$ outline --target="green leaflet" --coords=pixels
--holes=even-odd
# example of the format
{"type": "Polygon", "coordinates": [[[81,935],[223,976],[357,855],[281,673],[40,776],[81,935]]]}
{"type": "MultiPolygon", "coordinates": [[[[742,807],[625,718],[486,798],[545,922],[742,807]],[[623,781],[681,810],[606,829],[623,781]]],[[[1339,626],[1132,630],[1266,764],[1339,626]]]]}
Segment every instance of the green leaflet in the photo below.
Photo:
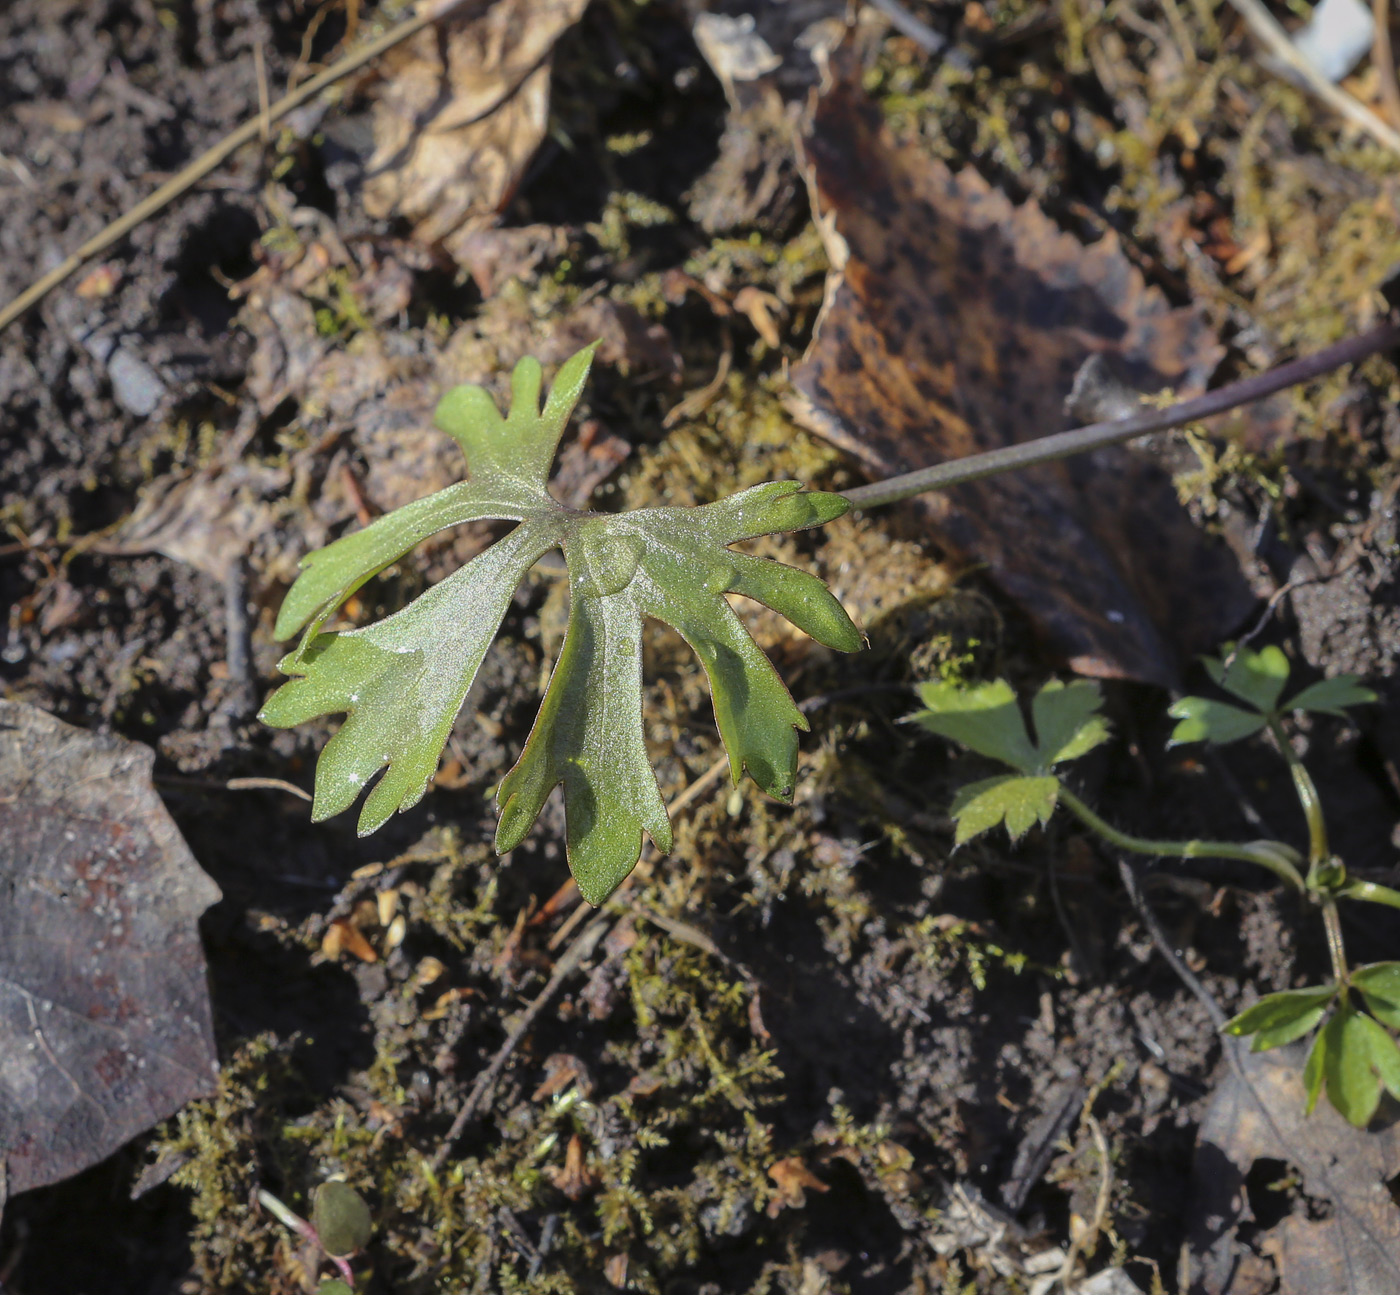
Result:
{"type": "Polygon", "coordinates": [[[522,577],[547,550],[562,548],[570,576],[571,616],[565,642],[525,750],[500,785],[497,849],[504,853],[523,840],[555,785],[564,787],[569,862],[584,898],[601,904],[636,864],[645,831],[663,852],[671,847],[670,827],[644,747],[642,724],[641,633],[646,616],[669,623],[693,646],[709,677],[718,723],[736,782],[743,771],[779,800],[792,798],[799,730],[808,727],[786,688],[725,598],[734,593],[765,603],[827,647],[855,652],[864,639],[818,578],[782,564],[732,551],[730,545],[756,536],[825,524],[850,507],[840,495],[805,491],[795,482],[770,482],[701,508],[654,508],[616,515],[574,512],[552,498],[546,484],[557,446],[587,377],[594,347],[564,363],[541,410],[541,367],[533,358],[520,361],[512,376],[512,404],[504,419],[481,387],[455,387],[439,404],[435,422],[464,448],[471,479],[412,503],[308,556],[277,618],[279,639],[304,629],[301,644],[278,665],[290,677],[260,712],[264,723],[283,728],[338,711],[348,716],[318,761],[313,819],[320,821],[348,808],[383,768],[360,813],[359,832],[364,836],[423,797],[453,724],[522,577]],[[323,631],[330,617],[362,585],[437,530],[488,517],[520,522],[513,531],[399,612],[361,630],[323,631]]]}
{"type": "Polygon", "coordinates": [[[955,797],[949,812],[956,824],[955,845],[959,845],[1004,822],[1012,841],[1019,840],[1036,823],[1047,824],[1055,809],[1059,788],[1059,780],[1051,775],[1038,777],[1005,775],[980,781],[961,788],[955,797]]]}
{"type": "Polygon", "coordinates": [[[1016,694],[1007,681],[999,680],[967,687],[940,681],[924,682],[918,690],[926,708],[909,716],[915,722],[982,755],[1008,764],[1025,777],[994,777],[960,789],[949,811],[956,824],[956,846],[1004,822],[1014,842],[1036,823],[1047,824],[1057,804],[1060,781],[1051,772],[1055,765],[1080,757],[1109,738],[1108,723],[1099,712],[1103,701],[1097,684],[1083,679],[1066,685],[1054,680],[1045,684],[1031,701],[1036,740],[1029,735],[1016,694]]]}
{"type": "Polygon", "coordinates": [[[1262,1051],[1292,1042],[1311,1031],[1320,1021],[1337,993],[1335,984],[1317,987],[1280,992],[1268,995],[1227,1022],[1223,1028],[1226,1033],[1237,1036],[1254,1036],[1252,1051],[1262,1051]]]}

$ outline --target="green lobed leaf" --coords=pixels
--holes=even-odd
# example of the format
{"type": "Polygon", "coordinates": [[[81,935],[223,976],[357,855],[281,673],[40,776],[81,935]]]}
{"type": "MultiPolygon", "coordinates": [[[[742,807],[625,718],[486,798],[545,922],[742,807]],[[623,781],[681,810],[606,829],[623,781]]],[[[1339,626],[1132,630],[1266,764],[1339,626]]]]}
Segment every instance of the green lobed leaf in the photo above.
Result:
{"type": "Polygon", "coordinates": [[[456,387],[441,400],[435,421],[466,453],[471,479],[395,512],[309,556],[278,617],[278,638],[304,630],[301,642],[278,666],[290,679],[263,706],[262,721],[283,728],[334,712],[348,715],[318,761],[313,817],[317,822],[347,809],[382,768],[358,820],[362,836],[420,800],[487,651],[524,573],[550,548],[562,548],[570,577],[570,626],[534,727],[518,762],[501,783],[497,848],[504,852],[522,841],[555,786],[563,785],[569,861],[584,897],[600,904],[636,864],[646,832],[663,852],[671,847],[671,831],[642,739],[641,629],[644,617],[659,619],[678,629],[698,654],[710,680],[717,720],[736,783],[745,771],[775,798],[791,799],[796,775],[797,733],[808,724],[727,599],[733,594],[763,602],[829,648],[855,652],[865,641],[833,595],[814,575],[729,548],[745,538],[825,524],[850,508],[840,495],[806,491],[794,481],[767,483],[701,508],[652,508],[613,516],[570,511],[546,489],[550,464],[587,377],[593,346],[565,362],[541,408],[542,370],[532,358],[515,366],[510,410],[504,417],[481,387],[456,387]],[[327,632],[328,619],[365,582],[437,530],[481,517],[518,521],[513,531],[400,611],[367,628],[327,632]]]}
{"type": "Polygon", "coordinates": [[[1103,697],[1095,681],[1080,679],[1067,685],[1053,680],[1045,684],[1033,699],[1032,710],[1040,767],[1047,768],[1079,757],[1106,741],[1110,735],[1108,721],[1099,713],[1103,697]]]}
{"type": "Polygon", "coordinates": [[[1357,1036],[1365,1039],[1370,1067],[1381,1085],[1393,1097],[1400,1099],[1400,1050],[1395,1040],[1375,1019],[1358,1013],[1355,1018],[1357,1036]]]}
{"type": "Polygon", "coordinates": [[[1351,982],[1362,994],[1368,1009],[1378,1020],[1393,1028],[1400,1029],[1400,962],[1383,962],[1357,968],[1351,974],[1351,982]]]}
{"type": "Polygon", "coordinates": [[[949,811],[955,823],[955,845],[960,845],[978,835],[1004,823],[1012,840],[1018,840],[1038,821],[1043,825],[1048,822],[1056,806],[1060,783],[1052,776],[1037,777],[1004,775],[971,784],[960,789],[949,811]]]}
{"type": "Polygon", "coordinates": [[[1040,756],[1028,735],[1015,692],[1005,680],[966,687],[942,681],[929,681],[918,686],[925,708],[909,717],[915,722],[980,754],[1000,761],[1030,775],[1040,768],[1040,756]]]}
{"type": "Polygon", "coordinates": [[[1239,1037],[1253,1036],[1252,1050],[1261,1051],[1292,1042],[1306,1034],[1322,1019],[1328,1005],[1336,995],[1336,985],[1286,991],[1268,995],[1227,1022],[1223,1028],[1226,1033],[1239,1037]]]}
{"type": "Polygon", "coordinates": [[[331,1257],[346,1257],[367,1245],[372,1232],[372,1222],[369,1207],[360,1195],[345,1182],[331,1181],[318,1185],[314,1192],[311,1222],[317,1233],[322,1249],[331,1257]]]}
{"type": "Polygon", "coordinates": [[[1373,691],[1360,685],[1358,677],[1351,674],[1342,674],[1305,687],[1285,704],[1284,709],[1294,711],[1307,711],[1326,714],[1345,719],[1346,708],[1377,702],[1377,696],[1373,691]]]}
{"type": "Polygon", "coordinates": [[[1228,669],[1224,661],[1231,658],[1231,645],[1226,644],[1226,658],[1203,657],[1203,664],[1216,684],[1264,714],[1274,711],[1290,671],[1290,663],[1280,648],[1270,645],[1257,652],[1244,645],[1234,650],[1228,669]]]}
{"type": "Polygon", "coordinates": [[[1168,742],[1169,746],[1202,741],[1223,745],[1248,737],[1264,728],[1267,722],[1265,716],[1206,698],[1188,696],[1177,701],[1167,710],[1170,716],[1181,721],[1175,727],[1168,742]]]}
{"type": "Polygon", "coordinates": [[[1303,1081],[1306,1094],[1306,1113],[1310,1115],[1315,1108],[1323,1087],[1324,1075],[1328,1052],[1332,1037],[1330,1030],[1332,1021],[1316,1034],[1304,1066],[1303,1081]]]}
{"type": "Polygon", "coordinates": [[[1344,1002],[1325,1027],[1322,1033],[1329,1036],[1323,1066],[1327,1095],[1333,1106],[1355,1127],[1366,1127],[1379,1105],[1380,1083],[1373,1065],[1372,1030],[1381,1028],[1344,1002]]]}

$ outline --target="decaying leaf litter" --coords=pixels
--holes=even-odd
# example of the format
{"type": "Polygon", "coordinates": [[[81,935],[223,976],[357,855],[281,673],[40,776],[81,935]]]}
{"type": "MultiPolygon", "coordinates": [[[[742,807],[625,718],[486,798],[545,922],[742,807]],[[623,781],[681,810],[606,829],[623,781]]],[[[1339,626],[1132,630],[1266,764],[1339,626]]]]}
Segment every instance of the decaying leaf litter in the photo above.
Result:
{"type": "MultiPolygon", "coordinates": [[[[858,479],[848,459],[792,427],[781,360],[797,365],[811,335],[829,268],[790,139],[835,33],[753,28],[769,50],[723,93],[677,11],[590,8],[553,48],[551,125],[521,175],[501,189],[503,227],[475,226],[448,261],[358,198],[377,135],[363,104],[300,124],[136,237],[134,252],[1,339],[7,413],[25,432],[5,470],[8,694],[157,747],[159,788],[226,899],[204,922],[224,1069],[218,1095],[83,1179],[9,1203],[0,1252],[10,1286],[80,1286],[79,1258],[35,1239],[91,1233],[149,1290],[152,1272],[202,1288],[303,1289],[305,1254],[247,1199],[261,1185],[297,1206],[336,1171],[366,1191],[377,1219],[369,1266],[386,1289],[507,1284],[817,1290],[1010,1289],[1127,1266],[1145,1289],[1154,1259],[1172,1286],[1196,1126],[1220,1064],[1206,1015],[1163,967],[1112,885],[1112,863],[1070,832],[1037,849],[949,853],[947,750],[894,724],[901,696],[847,692],[950,670],[1042,681],[1055,667],[1016,605],[962,555],[942,561],[912,516],[872,516],[759,548],[824,574],[872,639],[871,653],[841,666],[764,614],[749,619],[798,699],[816,699],[794,810],[711,791],[679,815],[672,860],[649,862],[577,975],[544,1007],[438,1176],[421,1166],[569,942],[560,829],[496,865],[486,793],[518,752],[564,626],[560,581],[541,571],[518,603],[424,807],[364,845],[273,789],[227,790],[228,779],[274,775],[307,787],[319,737],[261,735],[236,679],[240,630],[258,686],[272,676],[271,614],[300,554],[449,478],[451,444],[427,426],[435,398],[456,380],[495,386],[524,353],[553,366],[597,334],[614,337],[572,442],[579,491],[611,468],[594,506],[702,501],[777,476],[838,488],[858,479]],[[153,506],[188,479],[228,503],[167,510],[177,537],[128,516],[146,486],[153,506]],[[107,1208],[150,1162],[146,1192],[124,1220],[107,1208]],[[204,512],[235,519],[232,541],[199,535],[204,512]]],[[[865,26],[864,90],[897,135],[1090,245],[1112,227],[1145,280],[1201,314],[1235,366],[1259,366],[1367,323],[1395,251],[1393,163],[1263,68],[1228,12],[1066,9],[1063,21],[1015,5],[931,16],[960,57],[930,61],[910,40],[865,26]]],[[[1201,532],[1234,545],[1257,594],[1304,579],[1271,629],[1316,669],[1359,669],[1394,703],[1393,372],[1379,360],[1282,401],[1271,417],[1175,439],[1165,463],[1201,532]]],[[[257,43],[274,86],[300,57],[304,20],[212,7],[174,38],[117,5],[107,19],[20,7],[2,20],[30,111],[0,126],[11,208],[0,229],[21,262],[60,242],[44,184],[78,177],[71,210],[91,221],[183,153],[160,124],[163,97],[209,138],[258,109],[257,43]],[[119,39],[129,94],[101,57],[119,39]]],[[[1217,870],[1148,893],[1220,1001],[1287,985],[1320,951],[1292,946],[1280,902],[1217,870]]],[[[1115,722],[1144,763],[1104,762],[1095,796],[1139,821],[1236,823],[1239,801],[1202,770],[1166,759],[1135,688],[1114,693],[1115,722]]],[[[1384,877],[1393,857],[1395,730],[1312,733],[1348,861],[1384,877]]],[[[679,641],[658,630],[646,640],[648,741],[671,799],[720,756],[701,679],[679,641]]],[[[493,538],[467,529],[361,598],[364,621],[394,608],[493,538]]],[[[1231,1244],[1265,1291],[1283,1253],[1259,1219],[1231,1244]]],[[[1257,813],[1283,813],[1245,755],[1224,770],[1257,813]]],[[[346,29],[332,13],[312,49],[321,58],[346,29]]]]}

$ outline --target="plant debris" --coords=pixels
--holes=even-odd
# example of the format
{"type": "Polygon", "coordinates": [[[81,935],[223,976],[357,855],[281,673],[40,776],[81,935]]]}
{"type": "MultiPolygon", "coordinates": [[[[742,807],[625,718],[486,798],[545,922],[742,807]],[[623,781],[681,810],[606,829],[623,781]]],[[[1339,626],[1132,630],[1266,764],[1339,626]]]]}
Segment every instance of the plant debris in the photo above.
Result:
{"type": "Polygon", "coordinates": [[[10,1196],[77,1174],[212,1088],[217,1069],[205,966],[195,921],[219,896],[218,888],[198,866],[150,784],[153,751],[121,739],[87,735],[30,706],[0,700],[0,1167],[10,1196]]]}
{"type": "MultiPolygon", "coordinates": [[[[831,220],[834,270],[814,342],[794,377],[805,421],[857,456],[872,473],[883,476],[1046,434],[1066,425],[1064,405],[1084,360],[1111,358],[1143,393],[1198,391],[1221,355],[1198,311],[1171,308],[1126,260],[1112,234],[1088,249],[1057,229],[1032,202],[1016,207],[969,168],[955,174],[921,149],[895,144],[878,111],[846,73],[820,98],[804,152],[823,219],[831,220]]],[[[1168,476],[1150,456],[1122,448],[965,485],[918,501],[936,536],[964,559],[985,562],[999,583],[1028,610],[1057,650],[1082,674],[1136,678],[1170,686],[1188,656],[1214,645],[1248,607],[1249,594],[1231,554],[1201,537],[1178,504],[1168,476]]]]}

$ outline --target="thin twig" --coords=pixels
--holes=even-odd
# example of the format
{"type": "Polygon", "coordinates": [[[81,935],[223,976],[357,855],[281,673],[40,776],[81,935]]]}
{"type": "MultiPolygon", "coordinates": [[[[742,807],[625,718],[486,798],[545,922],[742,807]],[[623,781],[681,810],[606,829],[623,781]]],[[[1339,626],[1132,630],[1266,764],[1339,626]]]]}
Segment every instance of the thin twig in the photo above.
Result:
{"type": "Polygon", "coordinates": [[[1229,1019],[1218,1001],[1189,968],[1160,924],[1143,891],[1139,869],[1127,859],[1119,859],[1120,876],[1131,901],[1158,951],[1185,986],[1202,1005],[1218,1032],[1229,1019]]]}
{"type": "Polygon", "coordinates": [[[1373,0],[1374,30],[1374,40],[1372,55],[1379,79],[1381,96],[1393,125],[1400,125],[1400,84],[1397,80],[1396,66],[1390,36],[1390,9],[1389,0],[1373,0]]]}
{"type": "Polygon", "coordinates": [[[1333,109],[1396,153],[1400,153],[1400,134],[1360,101],[1328,80],[1297,47],[1286,31],[1268,11],[1260,0],[1230,0],[1231,5],[1240,13],[1256,36],[1279,61],[1295,72],[1311,92],[1333,109]]]}
{"type": "Polygon", "coordinates": [[[869,0],[870,5],[884,15],[896,29],[919,45],[927,52],[934,55],[939,54],[948,44],[948,39],[910,12],[895,0],[869,0]]]}
{"type": "Polygon", "coordinates": [[[465,4],[468,0],[440,0],[412,17],[400,23],[362,49],[348,55],[234,130],[125,214],[116,219],[0,311],[0,331],[19,318],[94,257],[105,251],[221,165],[230,155],[318,93],[465,4]]]}
{"type": "Polygon", "coordinates": [[[454,1144],[471,1120],[489,1099],[508,1061],[538,1017],[569,977],[593,951],[614,918],[611,914],[599,912],[579,934],[557,961],[550,979],[543,990],[527,1007],[486,1068],[480,1074],[467,1098],[433,1157],[432,1167],[435,1173],[442,1168],[454,1144]]]}
{"type": "Polygon", "coordinates": [[[268,777],[240,777],[227,780],[222,786],[228,790],[248,790],[261,789],[282,791],[295,796],[307,802],[313,802],[312,795],[289,781],[268,777]]]}
{"type": "Polygon", "coordinates": [[[1400,344],[1400,325],[1389,321],[1319,351],[1162,410],[1149,410],[1130,418],[1101,422],[932,466],[845,491],[843,496],[858,508],[870,508],[903,500],[916,495],[1083,453],[1209,418],[1353,363],[1400,344]]]}

